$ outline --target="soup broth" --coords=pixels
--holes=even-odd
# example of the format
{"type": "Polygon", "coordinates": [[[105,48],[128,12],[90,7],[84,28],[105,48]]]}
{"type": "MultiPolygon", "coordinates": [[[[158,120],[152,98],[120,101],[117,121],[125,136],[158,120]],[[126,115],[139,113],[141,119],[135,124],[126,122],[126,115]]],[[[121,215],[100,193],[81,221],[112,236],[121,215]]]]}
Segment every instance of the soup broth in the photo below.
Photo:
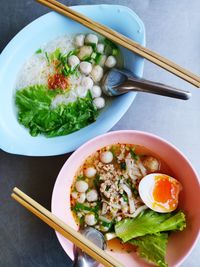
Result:
{"type": "Polygon", "coordinates": [[[74,218],[77,224],[85,226],[90,225],[105,233],[112,231],[115,223],[127,217],[134,217],[134,213],[140,208],[143,207],[141,211],[146,208],[138,194],[138,185],[141,179],[149,173],[158,172],[164,173],[168,175],[173,176],[172,172],[165,162],[157,155],[145,147],[133,144],[116,144],[104,147],[94,153],[85,160],[76,173],[71,189],[71,207],[74,218]],[[129,198],[130,193],[132,195],[134,208],[133,206],[131,211],[129,198]],[[82,185],[87,187],[84,188],[78,188],[76,184],[82,185]],[[87,217],[93,221],[86,223],[87,217]]]}

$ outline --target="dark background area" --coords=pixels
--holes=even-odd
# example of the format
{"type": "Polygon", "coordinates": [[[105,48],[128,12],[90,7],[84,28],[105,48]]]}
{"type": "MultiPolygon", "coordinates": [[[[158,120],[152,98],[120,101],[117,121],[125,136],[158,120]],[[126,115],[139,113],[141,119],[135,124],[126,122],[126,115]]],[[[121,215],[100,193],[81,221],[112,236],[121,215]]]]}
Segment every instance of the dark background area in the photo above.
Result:
{"type": "MultiPolygon", "coordinates": [[[[15,185],[49,209],[54,182],[60,169],[70,154],[53,157],[29,157],[12,155],[0,150],[0,267],[12,267],[17,266],[21,267],[66,266],[71,266],[71,262],[59,244],[54,231],[25,210],[10,198],[10,193],[15,185]]],[[[135,129],[148,131],[157,134],[171,142],[184,152],[200,174],[200,162],[199,158],[200,144],[199,140],[200,134],[200,91],[174,76],[146,61],[145,63],[144,77],[165,83],[191,91],[193,96],[191,100],[187,102],[151,95],[139,94],[129,110],[112,130],[125,129],[135,129]]],[[[61,1],[69,5],[86,4],[98,4],[102,3],[126,5],[134,10],[144,22],[146,28],[147,46],[198,74],[200,74],[200,0],[189,1],[185,0],[149,0],[87,1],[81,1],[61,1]]],[[[6,45],[23,27],[49,10],[32,0],[0,0],[0,53],[6,45]]],[[[181,267],[198,267],[199,263],[200,244],[199,243],[181,267]]]]}

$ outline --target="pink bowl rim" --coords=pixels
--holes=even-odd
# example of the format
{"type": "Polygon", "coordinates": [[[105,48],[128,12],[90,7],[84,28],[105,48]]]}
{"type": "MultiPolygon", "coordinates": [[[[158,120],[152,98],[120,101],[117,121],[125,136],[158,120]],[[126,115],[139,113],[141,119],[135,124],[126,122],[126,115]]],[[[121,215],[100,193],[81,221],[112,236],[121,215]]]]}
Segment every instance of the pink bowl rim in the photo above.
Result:
{"type": "MultiPolygon", "coordinates": [[[[194,174],[194,178],[198,184],[198,185],[200,189],[200,183],[197,172],[194,167],[193,167],[191,162],[183,153],[183,152],[174,145],[168,141],[159,136],[146,131],[130,130],[118,130],[116,131],[112,131],[98,136],[91,139],[82,145],[75,151],[73,152],[65,162],[60,171],[56,179],[53,189],[51,203],[51,210],[53,214],[54,212],[54,205],[53,205],[56,193],[56,185],[61,172],[62,172],[67,162],[72,160],[77,157],[75,156],[78,154],[87,147],[87,146],[92,144],[98,142],[98,140],[103,138],[107,136],[119,134],[137,134],[155,139],[156,139],[161,142],[175,150],[187,163],[189,167],[190,167],[194,174]]],[[[194,248],[199,238],[200,234],[200,227],[194,241],[190,248],[184,256],[182,256],[176,265],[176,266],[180,266],[190,254],[194,248]]],[[[60,234],[55,231],[55,232],[60,244],[62,245],[60,238],[60,234]]]]}

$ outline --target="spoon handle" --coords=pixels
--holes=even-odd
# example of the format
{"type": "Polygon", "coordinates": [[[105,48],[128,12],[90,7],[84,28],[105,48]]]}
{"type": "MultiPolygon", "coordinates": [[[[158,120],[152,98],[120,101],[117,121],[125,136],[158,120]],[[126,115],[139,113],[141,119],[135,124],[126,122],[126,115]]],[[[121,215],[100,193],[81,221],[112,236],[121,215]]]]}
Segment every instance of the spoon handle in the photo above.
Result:
{"type": "Polygon", "coordinates": [[[159,83],[143,79],[139,79],[132,76],[128,78],[128,80],[119,86],[117,88],[118,91],[122,93],[129,92],[127,91],[143,92],[161,95],[176,98],[186,100],[190,98],[191,94],[190,92],[181,90],[176,88],[159,83]]]}

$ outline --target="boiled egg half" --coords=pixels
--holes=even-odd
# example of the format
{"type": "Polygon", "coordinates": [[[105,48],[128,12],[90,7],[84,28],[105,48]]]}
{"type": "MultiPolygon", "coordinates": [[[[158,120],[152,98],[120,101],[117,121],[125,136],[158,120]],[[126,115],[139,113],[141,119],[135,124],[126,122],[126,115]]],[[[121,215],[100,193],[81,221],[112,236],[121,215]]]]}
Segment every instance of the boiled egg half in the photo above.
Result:
{"type": "Polygon", "coordinates": [[[172,177],[165,174],[157,173],[153,173],[148,175],[147,175],[140,181],[139,186],[139,193],[140,197],[145,204],[151,209],[157,212],[164,213],[173,211],[177,208],[178,202],[178,197],[182,187],[179,181],[172,177]]]}

